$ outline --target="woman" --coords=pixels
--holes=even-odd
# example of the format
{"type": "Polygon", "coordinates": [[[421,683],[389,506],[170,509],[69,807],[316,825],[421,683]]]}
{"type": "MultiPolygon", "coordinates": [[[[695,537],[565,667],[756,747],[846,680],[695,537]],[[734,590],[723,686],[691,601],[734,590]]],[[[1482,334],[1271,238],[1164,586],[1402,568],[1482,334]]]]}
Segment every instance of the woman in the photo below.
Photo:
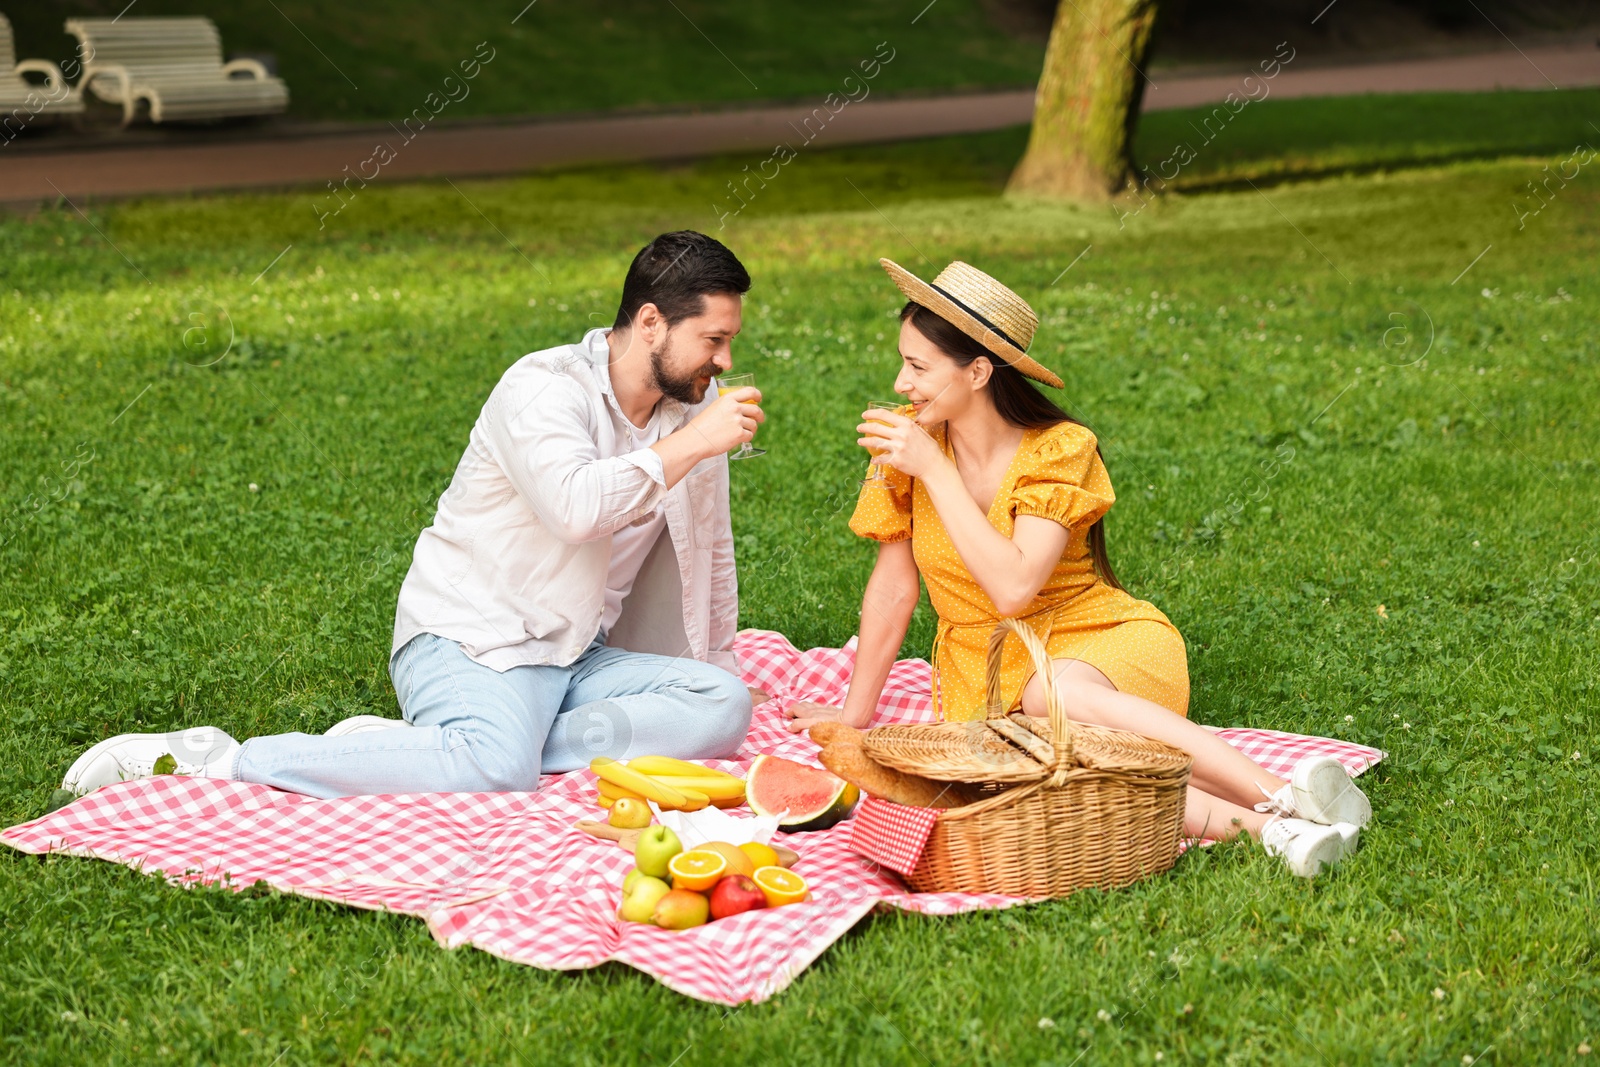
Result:
{"type": "MultiPolygon", "coordinates": [[[[999,617],[1023,618],[1046,642],[1060,693],[1072,718],[1161,739],[1194,756],[1184,824],[1187,835],[1227,838],[1247,831],[1304,877],[1352,852],[1371,807],[1338,762],[1324,756],[1300,762],[1288,781],[1271,774],[1207,729],[1186,719],[1189,687],[1183,638],[1162,612],[1122,590],[1107,559],[1103,519],[1115,498],[1094,436],[1026,380],[1062,387],[1061,380],[1025,354],[1038,320],[1025,301],[993,278],[962,262],[952,263],[929,285],[889,260],[880,261],[909,302],[901,312],[899,393],[909,400],[909,414],[870,410],[857,430],[886,478],[864,484],[850,528],[881,545],[864,595],[855,668],[843,709],[802,702],[788,709],[795,732],[829,718],[862,728],[869,725],[918,598],[919,578],[926,583],[939,621],[934,653],[936,707],[947,720],[983,717],[986,643],[999,617]]],[[[1010,641],[1002,663],[1002,693],[1007,709],[1045,716],[1044,688],[1019,642],[1010,641]]]]}

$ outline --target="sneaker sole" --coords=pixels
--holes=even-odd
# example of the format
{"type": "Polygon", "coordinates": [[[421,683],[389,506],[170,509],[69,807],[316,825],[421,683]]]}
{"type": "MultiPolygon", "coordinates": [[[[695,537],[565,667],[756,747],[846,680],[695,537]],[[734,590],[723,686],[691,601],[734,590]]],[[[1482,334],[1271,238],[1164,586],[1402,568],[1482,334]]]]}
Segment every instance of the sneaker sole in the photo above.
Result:
{"type": "Polygon", "coordinates": [[[1303,772],[1297,766],[1292,783],[1298,814],[1307,820],[1325,825],[1348,823],[1359,829],[1365,826],[1371,819],[1370,802],[1339,762],[1331,758],[1324,758],[1316,761],[1303,772]]]}
{"type": "Polygon", "coordinates": [[[1342,833],[1334,833],[1324,839],[1300,859],[1299,866],[1309,868],[1303,872],[1292,866],[1291,870],[1295,873],[1308,878],[1315,877],[1324,869],[1337,863],[1353,850],[1355,843],[1346,839],[1342,833]]]}
{"type": "Polygon", "coordinates": [[[1351,856],[1357,851],[1359,844],[1360,829],[1351,823],[1334,824],[1341,837],[1341,858],[1351,856]]]}
{"type": "MultiPolygon", "coordinates": [[[[168,738],[174,733],[183,733],[187,731],[171,731],[158,733],[140,733],[115,735],[94,745],[74,761],[64,776],[60,788],[82,796],[85,791],[79,788],[78,783],[98,759],[113,747],[130,741],[168,738]]],[[[218,728],[191,728],[211,730],[213,739],[232,739],[230,735],[218,728]]]]}
{"type": "Polygon", "coordinates": [[[351,717],[341,721],[324,732],[324,737],[338,737],[356,734],[411,726],[407,721],[372,715],[361,715],[351,717]]]}

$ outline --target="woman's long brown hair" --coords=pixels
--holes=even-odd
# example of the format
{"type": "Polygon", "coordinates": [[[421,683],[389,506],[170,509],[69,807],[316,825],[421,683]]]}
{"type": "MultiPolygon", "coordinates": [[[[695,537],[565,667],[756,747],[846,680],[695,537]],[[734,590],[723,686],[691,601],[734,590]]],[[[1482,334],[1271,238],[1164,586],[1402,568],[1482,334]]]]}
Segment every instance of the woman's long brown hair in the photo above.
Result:
{"type": "MultiPolygon", "coordinates": [[[[1021,372],[935,312],[914,302],[907,302],[900,315],[901,322],[908,322],[945,354],[964,367],[981,358],[987,359],[994,369],[989,384],[991,399],[1000,417],[1010,425],[1026,429],[1047,428],[1064,422],[1086,425],[1065,411],[1034,387],[1021,372]]],[[[1087,535],[1088,546],[1095,568],[1101,579],[1114,588],[1123,589],[1112,568],[1108,557],[1103,518],[1092,523],[1087,535]]]]}

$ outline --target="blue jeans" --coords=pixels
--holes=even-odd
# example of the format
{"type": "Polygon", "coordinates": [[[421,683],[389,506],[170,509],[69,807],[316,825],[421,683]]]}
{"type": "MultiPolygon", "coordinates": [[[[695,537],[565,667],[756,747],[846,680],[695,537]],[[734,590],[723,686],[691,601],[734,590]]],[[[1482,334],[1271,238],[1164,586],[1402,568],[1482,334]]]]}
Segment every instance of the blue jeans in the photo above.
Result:
{"type": "Polygon", "coordinates": [[[408,642],[391,660],[390,672],[404,717],[413,726],[335,737],[294,733],[256,737],[244,742],[235,763],[235,778],[321,798],[419,792],[534,791],[542,774],[579,770],[599,755],[622,759],[649,753],[699,759],[732,756],[747,735],[752,711],[749,693],[741,681],[722,669],[694,660],[643,654],[605,646],[603,633],[571,666],[519,666],[501,673],[472,661],[456,643],[425,633],[408,642]]]}

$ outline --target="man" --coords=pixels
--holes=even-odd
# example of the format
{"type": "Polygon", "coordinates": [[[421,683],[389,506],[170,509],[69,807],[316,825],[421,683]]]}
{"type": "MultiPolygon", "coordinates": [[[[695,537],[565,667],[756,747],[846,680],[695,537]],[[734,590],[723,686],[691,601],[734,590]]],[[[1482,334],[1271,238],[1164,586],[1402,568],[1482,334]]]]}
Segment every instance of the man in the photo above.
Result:
{"type": "Polygon", "coordinates": [[[682,231],[660,235],[630,265],[614,327],[591,330],[578,343],[532,353],[511,366],[489,396],[431,526],[421,533],[399,595],[390,669],[404,722],[359,715],[318,736],[293,733],[236,741],[218,728],[116,736],[91,747],[68,771],[62,787],[77,793],[162,770],[263,784],[320,797],[410,792],[535,790],[541,773],[575,770],[599,755],[667,754],[690,759],[733,755],[748,730],[753,696],[733,673],[737,606],[726,453],[751,439],[763,416],[753,387],[718,398],[711,379],[728,371],[750,275],[726,246],[701,233],[682,231]]]}

